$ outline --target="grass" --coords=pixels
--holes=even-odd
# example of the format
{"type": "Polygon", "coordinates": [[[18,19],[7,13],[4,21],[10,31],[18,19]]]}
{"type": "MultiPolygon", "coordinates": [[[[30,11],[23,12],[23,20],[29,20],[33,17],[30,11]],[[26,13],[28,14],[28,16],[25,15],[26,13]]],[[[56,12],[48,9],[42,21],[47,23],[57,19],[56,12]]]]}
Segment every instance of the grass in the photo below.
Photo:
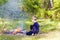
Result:
{"type": "MultiPolygon", "coordinates": [[[[38,19],[37,21],[39,22],[40,26],[40,32],[42,33],[46,32],[44,33],[48,33],[49,32],[57,29],[57,26],[58,22],[54,21],[50,21],[50,19],[38,19]]],[[[5,34],[1,35],[0,36],[0,40],[39,40],[41,37],[39,33],[37,36],[17,36],[13,35],[15,36],[11,35],[12,36],[8,35],[3,35],[5,34]]],[[[0,30],[1,32],[4,27],[8,28],[8,30],[10,30],[16,28],[16,26],[18,26],[21,21],[17,21],[9,20],[7,21],[3,19],[4,20],[0,19],[0,23],[1,21],[0,26],[0,30]]],[[[25,27],[25,29],[29,31],[29,28],[32,23],[31,21],[27,20],[28,21],[24,21],[25,27]]]]}

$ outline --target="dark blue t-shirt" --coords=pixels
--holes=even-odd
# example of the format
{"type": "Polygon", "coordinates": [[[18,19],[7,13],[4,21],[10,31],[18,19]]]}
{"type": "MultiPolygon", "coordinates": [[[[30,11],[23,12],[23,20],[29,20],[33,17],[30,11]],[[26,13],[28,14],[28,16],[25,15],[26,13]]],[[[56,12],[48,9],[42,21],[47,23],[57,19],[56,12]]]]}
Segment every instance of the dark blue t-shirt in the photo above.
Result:
{"type": "Polygon", "coordinates": [[[38,22],[35,22],[34,24],[30,26],[30,30],[37,33],[39,32],[39,26],[38,22]]]}

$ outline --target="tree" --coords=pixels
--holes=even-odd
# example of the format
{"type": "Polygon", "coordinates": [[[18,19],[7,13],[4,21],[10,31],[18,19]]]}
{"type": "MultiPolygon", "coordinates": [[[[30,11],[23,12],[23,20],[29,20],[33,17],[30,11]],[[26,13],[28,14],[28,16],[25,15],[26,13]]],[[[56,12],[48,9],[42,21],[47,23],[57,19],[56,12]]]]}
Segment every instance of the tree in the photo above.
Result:
{"type": "Polygon", "coordinates": [[[28,13],[32,13],[34,15],[38,12],[41,6],[40,7],[41,3],[40,5],[40,0],[23,0],[24,8],[24,10],[28,13]]]}
{"type": "Polygon", "coordinates": [[[50,10],[53,6],[53,0],[43,0],[43,8],[47,9],[45,10],[50,10]]]}
{"type": "Polygon", "coordinates": [[[53,0],[49,0],[48,3],[48,10],[50,10],[53,6],[53,0]]]}

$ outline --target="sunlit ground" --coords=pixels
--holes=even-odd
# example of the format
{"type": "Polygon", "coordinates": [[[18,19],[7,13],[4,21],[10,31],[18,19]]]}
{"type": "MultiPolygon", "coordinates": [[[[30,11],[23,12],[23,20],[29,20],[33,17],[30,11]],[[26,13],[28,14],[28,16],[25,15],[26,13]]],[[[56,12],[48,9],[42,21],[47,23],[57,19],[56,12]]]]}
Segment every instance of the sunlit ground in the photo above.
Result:
{"type": "Polygon", "coordinates": [[[39,34],[35,36],[25,36],[27,35],[22,36],[18,35],[20,36],[14,36],[10,35],[12,36],[8,35],[5,35],[0,37],[0,40],[56,40],[60,40],[60,31],[54,31],[47,33],[39,34]],[[5,39],[3,39],[3,38],[4,38],[5,39]]]}

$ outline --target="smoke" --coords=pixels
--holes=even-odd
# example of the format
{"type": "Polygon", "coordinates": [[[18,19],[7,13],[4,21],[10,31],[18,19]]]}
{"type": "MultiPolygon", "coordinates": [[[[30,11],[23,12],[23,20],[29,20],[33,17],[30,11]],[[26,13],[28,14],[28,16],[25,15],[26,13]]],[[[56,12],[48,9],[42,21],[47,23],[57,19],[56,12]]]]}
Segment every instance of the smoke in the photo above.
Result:
{"type": "Polygon", "coordinates": [[[2,18],[9,19],[13,20],[11,19],[20,19],[18,20],[23,21],[19,23],[19,27],[20,25],[22,29],[24,26],[24,21],[26,18],[27,17],[25,12],[23,10],[22,12],[20,8],[19,10],[19,6],[22,6],[22,4],[21,0],[9,0],[6,2],[7,3],[2,6],[0,6],[0,17],[2,18]]]}
{"type": "Polygon", "coordinates": [[[24,19],[26,16],[25,12],[23,10],[22,12],[20,8],[19,10],[19,6],[22,6],[22,1],[20,0],[8,0],[7,3],[0,7],[0,17],[10,19],[24,19]]]}

